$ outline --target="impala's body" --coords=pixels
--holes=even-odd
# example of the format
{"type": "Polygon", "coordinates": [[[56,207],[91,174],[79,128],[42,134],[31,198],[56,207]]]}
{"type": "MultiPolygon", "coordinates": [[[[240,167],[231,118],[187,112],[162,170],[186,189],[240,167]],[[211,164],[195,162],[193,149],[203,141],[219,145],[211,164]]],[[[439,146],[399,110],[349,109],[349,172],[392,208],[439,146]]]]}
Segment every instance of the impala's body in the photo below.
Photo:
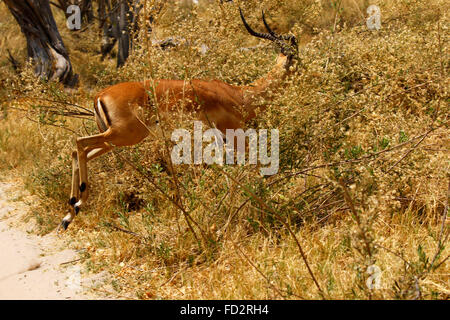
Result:
{"type": "Polygon", "coordinates": [[[111,143],[117,146],[133,145],[146,137],[146,129],[156,124],[157,118],[153,108],[158,108],[159,114],[164,116],[183,108],[183,112],[196,113],[196,117],[206,122],[214,123],[219,130],[243,126],[242,118],[238,111],[238,106],[243,105],[244,99],[243,91],[238,87],[232,86],[219,81],[213,81],[193,80],[189,81],[175,80],[155,80],[154,84],[150,81],[121,83],[106,89],[99,93],[96,98],[97,104],[101,102],[97,118],[98,129],[102,130],[102,121],[109,127],[113,128],[114,136],[111,136],[111,143]],[[127,138],[123,139],[122,130],[129,130],[130,126],[136,129],[132,132],[127,131],[127,138]],[[130,135],[134,137],[130,141],[130,135]],[[154,95],[149,93],[154,91],[154,95]]]}
{"type": "Polygon", "coordinates": [[[235,86],[216,80],[209,81],[201,80],[149,80],[142,82],[131,82],[121,83],[107,88],[98,93],[94,100],[95,118],[101,134],[76,139],[77,149],[72,153],[73,159],[72,189],[70,203],[74,208],[63,220],[60,226],[66,228],[78,212],[82,203],[86,201],[88,196],[87,183],[87,162],[109,151],[117,146],[130,146],[138,143],[148,136],[152,128],[157,124],[159,114],[163,117],[180,111],[194,114],[198,118],[210,126],[215,127],[225,134],[227,129],[234,129],[243,128],[246,121],[255,117],[257,108],[264,109],[264,106],[258,105],[257,100],[276,90],[289,72],[293,57],[296,53],[296,42],[294,36],[278,36],[268,27],[263,14],[263,21],[270,34],[255,33],[249,26],[240,12],[245,26],[252,35],[273,41],[281,47],[281,52],[273,69],[264,77],[247,86],[235,86]],[[289,41],[289,46],[284,42],[289,41]]]}
{"type": "Polygon", "coordinates": [[[274,89],[284,79],[286,58],[284,55],[279,55],[276,67],[264,77],[247,86],[235,86],[216,80],[209,81],[201,80],[160,80],[140,82],[131,82],[121,83],[107,88],[97,94],[94,107],[98,126],[101,131],[106,131],[108,126],[113,129],[108,135],[112,140],[108,141],[116,146],[122,146],[133,145],[139,142],[147,136],[145,127],[150,128],[157,122],[156,113],[151,110],[157,107],[160,114],[164,115],[177,111],[182,100],[183,112],[197,112],[197,118],[217,128],[224,133],[226,129],[233,129],[242,128],[246,121],[255,117],[255,110],[258,106],[254,103],[255,97],[259,98],[266,93],[268,88],[274,89]],[[107,127],[103,127],[103,122],[107,127]]]}

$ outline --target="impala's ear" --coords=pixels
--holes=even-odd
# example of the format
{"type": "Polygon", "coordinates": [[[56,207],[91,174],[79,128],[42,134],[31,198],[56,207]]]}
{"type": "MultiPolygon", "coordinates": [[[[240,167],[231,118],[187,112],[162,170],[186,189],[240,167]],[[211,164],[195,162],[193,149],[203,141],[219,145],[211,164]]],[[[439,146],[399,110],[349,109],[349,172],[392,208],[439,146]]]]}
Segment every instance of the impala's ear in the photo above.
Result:
{"type": "Polygon", "coordinates": [[[280,45],[282,54],[288,57],[288,59],[291,59],[298,55],[298,48],[297,43],[295,37],[293,37],[293,39],[288,42],[290,43],[281,43],[280,45]]]}

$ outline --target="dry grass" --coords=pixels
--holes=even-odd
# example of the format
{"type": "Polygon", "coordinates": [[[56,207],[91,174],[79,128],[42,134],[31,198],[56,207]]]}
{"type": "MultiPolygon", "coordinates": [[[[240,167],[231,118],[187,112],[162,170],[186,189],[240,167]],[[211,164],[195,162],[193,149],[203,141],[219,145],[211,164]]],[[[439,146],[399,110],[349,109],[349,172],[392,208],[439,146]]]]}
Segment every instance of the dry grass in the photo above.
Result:
{"type": "MultiPolygon", "coordinates": [[[[119,293],[149,299],[449,299],[448,222],[441,223],[448,209],[449,186],[448,71],[448,15],[444,1],[378,1],[382,14],[382,29],[378,32],[367,31],[363,17],[370,1],[285,1],[281,7],[276,0],[242,2],[253,25],[259,25],[260,7],[268,8],[270,20],[281,33],[290,30],[302,40],[298,70],[268,104],[269,109],[250,125],[257,128],[278,128],[280,132],[280,172],[276,176],[261,178],[256,167],[214,167],[192,166],[176,167],[177,187],[164,169],[164,141],[146,141],[135,147],[118,150],[89,164],[92,189],[89,203],[65,233],[81,248],[87,248],[85,268],[93,272],[108,269],[114,276],[113,286],[119,293]],[[369,265],[377,265],[381,271],[381,288],[370,290],[366,285],[369,265]],[[191,231],[184,215],[175,204],[176,194],[181,200],[180,206],[195,222],[191,231]],[[319,286],[313,280],[301,255],[301,248],[319,286]]],[[[158,19],[154,37],[177,36],[193,44],[166,51],[148,47],[140,34],[140,42],[124,69],[116,70],[114,60],[99,61],[99,41],[95,24],[79,36],[63,29],[62,15],[57,14],[61,32],[70,53],[74,68],[81,76],[81,87],[69,95],[57,84],[38,83],[26,67],[16,76],[6,60],[6,48],[23,61],[26,53],[23,40],[14,21],[2,3],[0,9],[2,36],[0,51],[0,98],[3,118],[0,122],[0,170],[12,170],[24,179],[26,187],[43,199],[34,210],[38,224],[36,232],[46,233],[54,229],[67,210],[71,169],[70,154],[75,136],[97,131],[92,121],[53,116],[46,112],[48,105],[63,109],[63,104],[48,101],[68,102],[91,108],[93,93],[106,85],[128,80],[141,80],[148,77],[182,79],[198,78],[217,79],[236,84],[248,83],[265,74],[271,67],[276,52],[269,45],[257,50],[243,51],[238,49],[261,43],[246,34],[240,23],[236,6],[205,2],[205,6],[192,10],[171,4],[158,19]],[[202,56],[198,49],[204,43],[211,49],[202,56]]],[[[193,128],[186,119],[181,122],[175,120],[166,126],[193,128]]]]}

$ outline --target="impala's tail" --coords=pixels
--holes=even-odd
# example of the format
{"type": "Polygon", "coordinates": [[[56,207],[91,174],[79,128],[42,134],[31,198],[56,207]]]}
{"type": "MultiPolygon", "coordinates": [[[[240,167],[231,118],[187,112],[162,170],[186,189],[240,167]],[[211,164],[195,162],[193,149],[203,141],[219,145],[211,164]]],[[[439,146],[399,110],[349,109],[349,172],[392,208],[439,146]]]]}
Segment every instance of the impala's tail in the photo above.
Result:
{"type": "Polygon", "coordinates": [[[108,113],[107,109],[100,97],[94,101],[95,118],[101,132],[105,132],[110,126],[111,124],[108,113]]]}

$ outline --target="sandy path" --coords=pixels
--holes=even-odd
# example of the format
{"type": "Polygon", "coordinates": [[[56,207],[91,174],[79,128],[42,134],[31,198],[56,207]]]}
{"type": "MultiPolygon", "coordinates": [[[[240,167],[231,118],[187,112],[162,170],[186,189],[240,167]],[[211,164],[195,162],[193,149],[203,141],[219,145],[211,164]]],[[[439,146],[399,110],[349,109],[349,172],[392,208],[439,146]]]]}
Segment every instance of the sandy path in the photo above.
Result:
{"type": "Polygon", "coordinates": [[[97,299],[102,297],[94,295],[90,287],[101,285],[106,279],[105,275],[97,275],[88,279],[83,275],[81,264],[77,261],[80,257],[80,253],[70,248],[66,240],[58,238],[54,232],[42,237],[25,232],[32,228],[28,226],[17,228],[13,226],[19,224],[25,225],[20,219],[29,207],[20,197],[24,194],[15,182],[0,182],[0,299],[97,299]]]}

